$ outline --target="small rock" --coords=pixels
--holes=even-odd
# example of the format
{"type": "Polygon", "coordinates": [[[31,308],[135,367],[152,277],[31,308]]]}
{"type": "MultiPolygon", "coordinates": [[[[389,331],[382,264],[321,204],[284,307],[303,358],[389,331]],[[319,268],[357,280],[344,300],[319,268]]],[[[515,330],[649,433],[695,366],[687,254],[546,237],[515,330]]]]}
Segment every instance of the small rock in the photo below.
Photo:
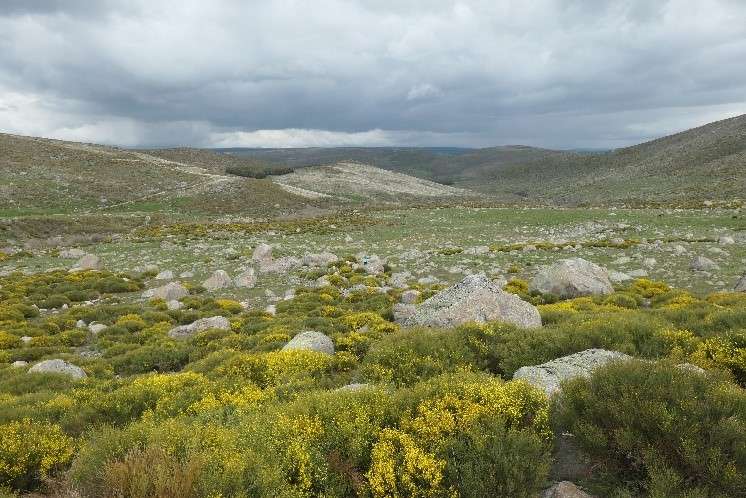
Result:
{"type": "Polygon", "coordinates": [[[163,286],[147,290],[141,295],[145,298],[162,299],[166,301],[177,300],[187,296],[189,293],[187,289],[178,282],[171,282],[163,286]]]}
{"type": "Polygon", "coordinates": [[[176,339],[187,339],[199,332],[210,329],[230,330],[230,324],[227,318],[220,316],[214,316],[212,317],[199,319],[188,325],[184,325],[173,328],[168,333],[169,337],[176,339]]]}
{"type": "Polygon", "coordinates": [[[308,253],[303,256],[302,263],[307,266],[314,267],[325,267],[331,264],[336,263],[339,259],[335,254],[328,252],[321,252],[323,253],[313,254],[308,253]]]}
{"type": "Polygon", "coordinates": [[[573,483],[569,481],[563,481],[555,484],[543,492],[542,498],[594,498],[594,496],[583,491],[573,483]]]}
{"type": "Polygon", "coordinates": [[[10,365],[15,368],[19,368],[24,367],[28,365],[28,362],[23,360],[16,360],[10,365]]]}
{"type": "Polygon", "coordinates": [[[74,379],[81,379],[87,377],[86,373],[79,367],[60,359],[51,359],[42,361],[29,368],[28,373],[57,374],[70,376],[74,379]]]}
{"type": "Polygon", "coordinates": [[[720,236],[717,242],[721,245],[728,245],[735,244],[735,240],[732,237],[728,236],[720,236]]]}
{"type": "Polygon", "coordinates": [[[644,278],[648,276],[649,275],[647,271],[643,269],[639,269],[628,272],[628,276],[635,278],[644,278]]]}
{"type": "Polygon", "coordinates": [[[103,268],[103,264],[99,257],[91,254],[87,254],[78,260],[73,269],[82,271],[85,270],[99,270],[103,268]]]}
{"type": "Polygon", "coordinates": [[[233,286],[233,281],[226,271],[222,270],[216,270],[209,278],[202,282],[202,286],[209,291],[213,291],[221,289],[228,288],[233,286]]]}
{"type": "Polygon", "coordinates": [[[175,276],[174,275],[173,271],[169,270],[165,270],[160,272],[155,276],[155,280],[173,280],[175,276]]]}
{"type": "Polygon", "coordinates": [[[283,351],[292,350],[306,350],[319,352],[327,354],[334,354],[335,349],[333,342],[329,337],[322,333],[314,331],[305,331],[298,334],[289,341],[282,349],[283,351]]]}
{"type": "Polygon", "coordinates": [[[81,249],[77,248],[72,248],[70,249],[62,250],[58,253],[60,258],[71,259],[78,259],[84,257],[87,253],[81,249]]]}
{"type": "Polygon", "coordinates": [[[420,295],[420,292],[416,290],[407,290],[402,293],[401,298],[401,302],[405,304],[412,304],[416,303],[420,295]]]}
{"type": "Polygon", "coordinates": [[[371,255],[364,255],[359,258],[359,262],[362,266],[365,271],[369,274],[374,275],[382,274],[384,271],[384,261],[378,256],[373,254],[371,255]]]}
{"type": "Polygon", "coordinates": [[[84,329],[88,326],[87,325],[82,319],[76,322],[76,328],[83,329],[84,329]]]}
{"type": "Polygon", "coordinates": [[[95,322],[91,322],[93,323],[89,324],[88,329],[92,334],[96,335],[98,334],[107,328],[107,325],[101,323],[95,322]]]}
{"type": "Polygon", "coordinates": [[[625,273],[616,271],[609,271],[609,280],[614,283],[619,283],[627,281],[632,280],[633,277],[625,273]]]}
{"type": "Polygon", "coordinates": [[[181,309],[183,305],[180,301],[176,300],[168,300],[166,304],[168,310],[176,310],[181,309]]]}
{"type": "Polygon", "coordinates": [[[695,271],[710,271],[719,269],[719,267],[716,263],[709,259],[703,256],[696,256],[690,265],[690,268],[695,271]]]}
{"type": "Polygon", "coordinates": [[[393,317],[395,322],[400,324],[404,324],[416,313],[417,309],[415,305],[411,304],[395,303],[392,308],[393,317]]]}
{"type": "Polygon", "coordinates": [[[249,268],[240,274],[235,278],[235,286],[241,288],[252,288],[256,286],[257,280],[256,273],[253,268],[249,268]]]}
{"type": "Polygon", "coordinates": [[[272,252],[272,246],[265,243],[260,243],[255,249],[252,255],[252,260],[258,262],[268,262],[273,259],[272,252]]]}

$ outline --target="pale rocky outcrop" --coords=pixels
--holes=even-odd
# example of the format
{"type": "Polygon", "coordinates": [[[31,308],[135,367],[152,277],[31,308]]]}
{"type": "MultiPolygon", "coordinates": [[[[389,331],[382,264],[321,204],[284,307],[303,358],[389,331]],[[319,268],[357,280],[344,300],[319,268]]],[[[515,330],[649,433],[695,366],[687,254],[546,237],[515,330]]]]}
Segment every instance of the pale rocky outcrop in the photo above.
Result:
{"type": "Polygon", "coordinates": [[[175,339],[187,339],[200,332],[205,330],[212,329],[230,330],[230,323],[227,318],[220,316],[214,316],[212,317],[200,319],[188,325],[177,326],[169,331],[168,336],[175,339]]]}
{"type": "Polygon", "coordinates": [[[42,361],[29,368],[28,373],[56,374],[69,376],[74,379],[81,379],[87,377],[86,373],[79,367],[61,359],[51,359],[42,361]]]}
{"type": "Polygon", "coordinates": [[[202,282],[202,286],[209,291],[213,291],[233,287],[233,281],[227,272],[223,270],[216,270],[209,278],[202,282]]]}
{"type": "Polygon", "coordinates": [[[623,353],[599,349],[590,349],[555,359],[539,365],[521,367],[514,374],[513,379],[521,379],[543,390],[548,396],[560,391],[560,383],[565,380],[580,376],[587,377],[596,368],[612,361],[630,359],[631,357],[623,353]]]}
{"type": "Polygon", "coordinates": [[[595,264],[581,258],[572,258],[559,261],[552,265],[542,268],[532,280],[530,284],[531,290],[566,298],[571,298],[589,295],[603,295],[613,293],[613,288],[607,270],[595,264]]]}
{"type": "Polygon", "coordinates": [[[177,300],[187,296],[189,293],[187,289],[178,282],[171,282],[167,284],[156,288],[146,290],[142,296],[145,298],[158,299],[162,299],[166,301],[177,300]]]}
{"type": "Polygon", "coordinates": [[[335,350],[333,342],[329,337],[322,333],[314,331],[305,331],[298,334],[289,341],[282,349],[283,351],[294,350],[303,350],[314,351],[333,355],[335,350]]]}
{"type": "Polygon", "coordinates": [[[528,328],[541,327],[541,318],[536,307],[522,300],[518,296],[504,291],[483,274],[468,276],[457,284],[436,294],[419,305],[413,315],[406,320],[405,324],[435,327],[452,327],[469,322],[483,323],[493,321],[500,321],[528,328]]]}

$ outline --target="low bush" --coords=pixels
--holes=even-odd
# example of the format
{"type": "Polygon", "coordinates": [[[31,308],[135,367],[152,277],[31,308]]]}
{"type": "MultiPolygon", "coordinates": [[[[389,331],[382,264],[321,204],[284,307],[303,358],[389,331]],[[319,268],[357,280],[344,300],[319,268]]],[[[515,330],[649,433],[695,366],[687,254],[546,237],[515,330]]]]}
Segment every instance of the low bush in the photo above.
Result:
{"type": "MultiPolygon", "coordinates": [[[[558,427],[573,433],[582,447],[602,471],[607,482],[619,492],[657,496],[744,496],[746,492],[746,393],[738,387],[714,376],[699,373],[670,364],[632,361],[613,364],[597,369],[591,379],[579,378],[566,382],[555,406],[558,427]]],[[[611,494],[613,489],[605,488],[604,493],[611,494]]]]}

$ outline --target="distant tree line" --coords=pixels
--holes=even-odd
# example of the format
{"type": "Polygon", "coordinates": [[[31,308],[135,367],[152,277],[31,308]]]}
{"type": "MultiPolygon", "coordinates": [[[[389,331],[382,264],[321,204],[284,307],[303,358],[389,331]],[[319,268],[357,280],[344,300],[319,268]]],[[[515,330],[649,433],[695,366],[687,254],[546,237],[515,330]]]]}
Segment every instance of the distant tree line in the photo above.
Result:
{"type": "Polygon", "coordinates": [[[258,179],[264,178],[268,176],[276,176],[288,174],[293,172],[294,168],[286,166],[261,164],[248,164],[246,165],[226,166],[226,173],[233,175],[258,179]]]}

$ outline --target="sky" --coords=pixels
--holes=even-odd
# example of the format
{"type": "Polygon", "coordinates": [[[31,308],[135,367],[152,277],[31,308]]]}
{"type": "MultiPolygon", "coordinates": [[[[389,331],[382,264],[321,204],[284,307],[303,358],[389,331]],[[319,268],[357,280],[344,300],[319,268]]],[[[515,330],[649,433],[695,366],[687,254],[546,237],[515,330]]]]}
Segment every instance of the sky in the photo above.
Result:
{"type": "Polygon", "coordinates": [[[1,0],[0,5],[0,132],[127,146],[270,147],[339,146],[452,146],[475,147],[518,144],[555,148],[612,148],[633,144],[710,122],[746,113],[746,0],[312,0],[87,0],[1,0]]]}

